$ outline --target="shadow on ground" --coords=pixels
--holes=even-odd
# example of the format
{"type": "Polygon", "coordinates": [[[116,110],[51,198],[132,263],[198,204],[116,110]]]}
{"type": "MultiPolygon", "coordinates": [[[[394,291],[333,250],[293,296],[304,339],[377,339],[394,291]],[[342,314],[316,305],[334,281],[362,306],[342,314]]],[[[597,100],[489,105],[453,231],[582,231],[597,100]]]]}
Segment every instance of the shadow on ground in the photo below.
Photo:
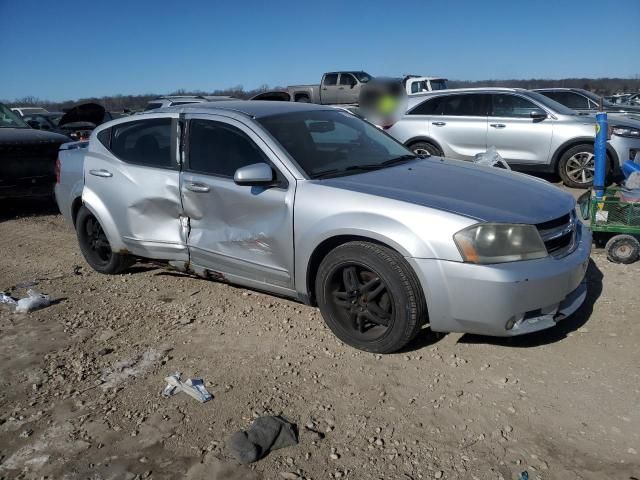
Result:
{"type": "Polygon", "coordinates": [[[588,321],[592,314],[594,305],[602,292],[602,284],[603,274],[594,262],[591,259],[586,273],[587,287],[587,296],[582,306],[572,315],[561,321],[554,327],[534,333],[513,337],[492,337],[468,334],[463,335],[458,341],[461,343],[480,343],[510,347],[520,348],[525,347],[532,347],[554,343],[563,340],[570,333],[581,327],[588,321]]]}
{"type": "Polygon", "coordinates": [[[59,213],[58,207],[53,197],[43,197],[41,198],[26,198],[16,199],[0,200],[0,221],[4,221],[24,217],[33,217],[47,215],[55,215],[59,213]]]}

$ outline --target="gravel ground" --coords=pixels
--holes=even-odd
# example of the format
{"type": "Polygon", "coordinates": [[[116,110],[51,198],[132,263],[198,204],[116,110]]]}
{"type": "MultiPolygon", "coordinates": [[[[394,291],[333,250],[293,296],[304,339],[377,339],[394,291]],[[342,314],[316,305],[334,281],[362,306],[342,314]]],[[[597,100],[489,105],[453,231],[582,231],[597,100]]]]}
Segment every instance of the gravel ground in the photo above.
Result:
{"type": "Polygon", "coordinates": [[[589,298],[579,312],[549,331],[509,340],[458,334],[436,335],[426,329],[405,352],[384,356],[362,353],[340,343],[325,326],[317,309],[267,295],[171,272],[153,265],[139,264],[122,276],[104,276],[90,270],[81,256],[75,236],[52,206],[37,204],[19,208],[4,205],[0,226],[0,287],[24,296],[23,282],[37,280],[37,288],[51,295],[55,304],[31,314],[15,314],[0,304],[0,478],[97,479],[399,479],[516,479],[526,470],[530,479],[640,479],[640,316],[639,299],[640,263],[628,266],[610,264],[601,250],[594,251],[588,272],[589,298]],[[251,466],[239,466],[229,455],[224,444],[235,431],[248,428],[255,417],[265,414],[281,415],[299,426],[299,445],[278,450],[251,466]],[[214,399],[202,405],[183,393],[166,399],[160,396],[165,376],[178,371],[189,377],[202,377],[214,399]]]}

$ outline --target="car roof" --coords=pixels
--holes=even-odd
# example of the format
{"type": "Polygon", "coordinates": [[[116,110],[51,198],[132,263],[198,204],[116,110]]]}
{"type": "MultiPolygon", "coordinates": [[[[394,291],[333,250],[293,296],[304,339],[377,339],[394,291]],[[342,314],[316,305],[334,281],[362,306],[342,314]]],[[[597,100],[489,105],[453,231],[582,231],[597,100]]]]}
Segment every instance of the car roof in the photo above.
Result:
{"type": "Polygon", "coordinates": [[[547,91],[583,91],[585,90],[579,88],[561,87],[547,87],[549,88],[544,88],[532,89],[532,91],[538,91],[536,92],[547,91]]]}
{"type": "Polygon", "coordinates": [[[284,113],[310,111],[334,110],[333,107],[306,103],[279,101],[251,100],[232,100],[228,101],[222,101],[198,103],[168,107],[150,111],[147,113],[176,112],[196,114],[195,113],[213,114],[222,111],[230,111],[243,114],[255,118],[265,117],[284,113]]]}

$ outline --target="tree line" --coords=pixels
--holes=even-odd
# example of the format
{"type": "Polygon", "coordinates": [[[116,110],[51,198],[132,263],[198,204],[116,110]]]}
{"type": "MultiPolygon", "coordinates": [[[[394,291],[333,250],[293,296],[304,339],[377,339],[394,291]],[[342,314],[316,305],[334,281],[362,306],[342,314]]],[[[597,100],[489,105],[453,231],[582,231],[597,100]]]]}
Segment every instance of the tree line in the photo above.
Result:
{"type": "MultiPolygon", "coordinates": [[[[640,75],[633,78],[569,78],[555,80],[551,79],[507,80],[483,80],[477,81],[451,80],[449,84],[450,88],[479,87],[516,87],[528,89],[555,87],[582,88],[600,95],[611,95],[617,93],[640,91],[640,75]]],[[[9,100],[2,100],[2,103],[13,106],[41,106],[50,111],[63,111],[81,103],[95,102],[101,104],[109,111],[120,112],[125,110],[136,111],[142,110],[150,100],[157,98],[162,94],[149,93],[137,95],[116,95],[97,97],[92,97],[56,102],[31,96],[9,100]]],[[[169,93],[169,95],[220,95],[229,96],[240,99],[247,99],[265,91],[282,89],[283,87],[271,87],[263,85],[255,89],[245,90],[242,85],[210,91],[193,91],[179,90],[169,93]]]]}

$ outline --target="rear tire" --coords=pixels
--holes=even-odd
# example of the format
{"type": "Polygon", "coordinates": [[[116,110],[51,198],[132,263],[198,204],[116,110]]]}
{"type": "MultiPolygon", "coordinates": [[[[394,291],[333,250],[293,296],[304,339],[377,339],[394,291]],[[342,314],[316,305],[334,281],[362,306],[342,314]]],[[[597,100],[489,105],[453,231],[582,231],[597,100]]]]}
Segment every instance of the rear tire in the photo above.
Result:
{"type": "Polygon", "coordinates": [[[310,100],[308,96],[304,95],[296,98],[296,102],[303,103],[310,103],[310,100]]]}
{"type": "Polygon", "coordinates": [[[636,261],[640,255],[640,242],[634,236],[622,234],[613,237],[608,241],[605,247],[608,259],[615,263],[630,264],[636,261]]]}
{"type": "Polygon", "coordinates": [[[113,252],[102,227],[96,217],[85,206],[81,206],[78,212],[75,223],[77,236],[80,248],[83,255],[88,264],[95,270],[100,273],[107,274],[118,274],[130,267],[136,260],[129,255],[113,252]]]}
{"type": "Polygon", "coordinates": [[[410,149],[417,155],[424,155],[426,154],[430,156],[442,156],[443,152],[439,148],[432,144],[428,142],[418,142],[410,145],[410,149]]]}
{"type": "Polygon", "coordinates": [[[321,262],[316,277],[315,291],[317,302],[326,324],[341,341],[357,349],[377,353],[391,353],[403,348],[417,335],[427,318],[426,302],[422,288],[414,272],[401,255],[387,247],[363,241],[354,241],[339,246],[330,252],[321,262]]]}

